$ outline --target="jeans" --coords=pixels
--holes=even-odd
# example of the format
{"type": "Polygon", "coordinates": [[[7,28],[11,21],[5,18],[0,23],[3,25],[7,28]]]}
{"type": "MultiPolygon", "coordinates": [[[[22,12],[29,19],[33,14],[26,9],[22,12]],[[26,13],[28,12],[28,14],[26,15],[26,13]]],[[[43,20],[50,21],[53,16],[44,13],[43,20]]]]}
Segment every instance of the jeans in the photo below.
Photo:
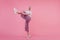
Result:
{"type": "Polygon", "coordinates": [[[31,17],[27,15],[21,14],[21,16],[24,20],[25,18],[25,31],[29,32],[29,23],[31,19],[31,17]]]}

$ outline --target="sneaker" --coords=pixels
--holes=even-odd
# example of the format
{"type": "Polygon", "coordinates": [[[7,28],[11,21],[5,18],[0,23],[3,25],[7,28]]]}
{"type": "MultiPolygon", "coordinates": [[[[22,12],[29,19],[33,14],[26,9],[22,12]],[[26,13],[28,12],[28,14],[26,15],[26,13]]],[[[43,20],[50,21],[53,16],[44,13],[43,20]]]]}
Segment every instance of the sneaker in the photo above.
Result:
{"type": "Polygon", "coordinates": [[[27,35],[27,40],[29,40],[30,39],[27,35]]]}
{"type": "Polygon", "coordinates": [[[13,9],[15,14],[17,14],[18,10],[15,8],[13,9]]]}

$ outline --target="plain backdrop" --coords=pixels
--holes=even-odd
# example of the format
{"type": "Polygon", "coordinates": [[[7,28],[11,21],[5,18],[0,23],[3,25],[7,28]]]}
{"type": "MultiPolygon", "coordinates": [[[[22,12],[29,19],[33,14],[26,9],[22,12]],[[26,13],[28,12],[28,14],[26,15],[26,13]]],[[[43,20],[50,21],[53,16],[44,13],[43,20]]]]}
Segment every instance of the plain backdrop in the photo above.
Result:
{"type": "Polygon", "coordinates": [[[0,0],[0,35],[16,35],[14,36],[26,35],[26,33],[24,27],[25,23],[24,19],[21,18],[20,15],[16,14],[14,14],[13,8],[16,8],[20,11],[28,10],[28,7],[31,6],[32,10],[32,19],[31,19],[29,27],[30,27],[30,33],[33,35],[44,35],[48,37],[49,36],[50,37],[54,36],[55,37],[59,37],[60,35],[60,0],[0,0]]]}

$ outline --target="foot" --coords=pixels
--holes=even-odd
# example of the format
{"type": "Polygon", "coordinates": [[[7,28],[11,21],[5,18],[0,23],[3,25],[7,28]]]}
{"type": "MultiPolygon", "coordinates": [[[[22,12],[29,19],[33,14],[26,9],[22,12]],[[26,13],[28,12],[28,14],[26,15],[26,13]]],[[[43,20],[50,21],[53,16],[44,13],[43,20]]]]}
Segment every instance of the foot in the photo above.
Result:
{"type": "Polygon", "coordinates": [[[29,40],[30,39],[27,35],[27,40],[29,40]]]}
{"type": "Polygon", "coordinates": [[[30,33],[28,36],[27,34],[27,40],[29,40],[31,37],[30,33]]]}
{"type": "Polygon", "coordinates": [[[13,9],[15,14],[17,14],[18,10],[15,8],[13,9]]]}
{"type": "Polygon", "coordinates": [[[29,33],[28,37],[31,38],[31,35],[29,33]]]}

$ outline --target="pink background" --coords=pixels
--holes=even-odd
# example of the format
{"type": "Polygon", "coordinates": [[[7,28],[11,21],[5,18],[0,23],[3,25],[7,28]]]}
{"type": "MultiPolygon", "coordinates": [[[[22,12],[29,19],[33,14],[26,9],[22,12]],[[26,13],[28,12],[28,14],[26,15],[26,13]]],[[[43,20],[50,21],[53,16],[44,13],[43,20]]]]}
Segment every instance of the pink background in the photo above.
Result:
{"type": "MultiPolygon", "coordinates": [[[[29,7],[31,4],[32,10],[33,15],[32,13],[32,19],[30,23],[30,32],[33,37],[39,37],[41,40],[60,40],[59,36],[60,38],[60,1],[58,0],[0,0],[0,37],[4,38],[2,37],[7,36],[26,36],[26,32],[24,30],[24,22],[25,24],[24,20],[19,16],[21,15],[16,14],[18,15],[14,14],[13,9],[14,7],[20,10],[21,11],[28,9],[28,5],[29,7]]],[[[36,38],[34,38],[34,39],[35,39],[36,38]]]]}

